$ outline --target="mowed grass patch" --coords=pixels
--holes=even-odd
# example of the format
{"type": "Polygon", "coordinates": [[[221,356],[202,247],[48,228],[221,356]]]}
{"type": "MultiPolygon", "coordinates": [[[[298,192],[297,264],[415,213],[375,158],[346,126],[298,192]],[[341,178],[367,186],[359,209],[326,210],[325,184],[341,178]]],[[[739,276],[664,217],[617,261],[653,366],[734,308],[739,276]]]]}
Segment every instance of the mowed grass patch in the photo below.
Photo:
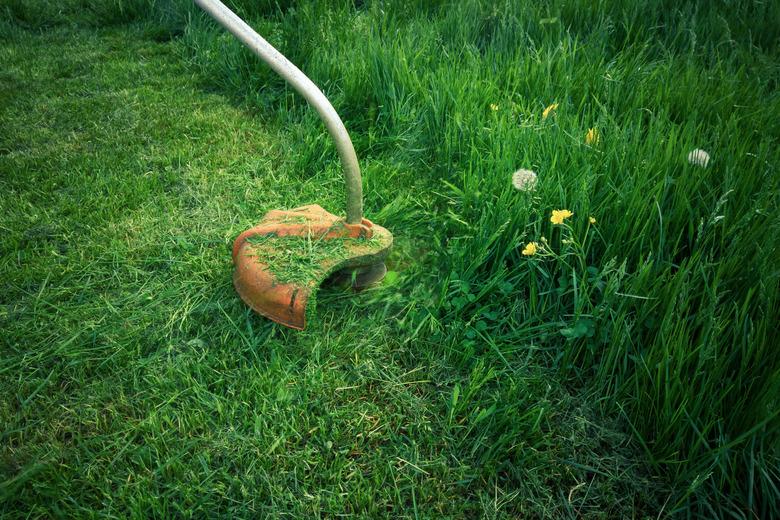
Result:
{"type": "Polygon", "coordinates": [[[368,158],[366,168],[369,215],[394,230],[397,246],[388,263],[398,274],[396,282],[356,295],[336,292],[320,295],[318,324],[304,333],[291,332],[254,315],[240,301],[231,287],[230,241],[269,210],[316,202],[337,213],[343,204],[338,160],[332,154],[311,162],[298,154],[312,144],[295,135],[320,136],[323,130],[304,117],[288,127],[233,99],[203,90],[209,80],[187,66],[180,43],[156,43],[157,27],[142,25],[100,30],[60,28],[43,35],[10,26],[0,46],[3,133],[0,137],[1,283],[0,438],[0,509],[4,516],[330,516],[338,514],[400,517],[529,516],[624,516],[658,511],[663,485],[648,478],[628,436],[592,408],[589,395],[572,395],[530,357],[509,367],[481,361],[454,367],[440,351],[443,342],[412,335],[417,309],[430,299],[420,259],[427,225],[420,215],[430,203],[385,183],[407,171],[391,157],[368,158]]]}

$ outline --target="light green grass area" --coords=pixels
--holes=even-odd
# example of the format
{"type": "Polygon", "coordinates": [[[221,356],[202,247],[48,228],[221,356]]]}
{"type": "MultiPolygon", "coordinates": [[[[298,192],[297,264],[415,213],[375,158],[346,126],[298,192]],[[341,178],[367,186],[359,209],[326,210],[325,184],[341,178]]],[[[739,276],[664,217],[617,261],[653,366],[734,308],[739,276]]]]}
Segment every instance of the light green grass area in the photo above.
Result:
{"type": "Polygon", "coordinates": [[[268,211],[316,203],[334,213],[343,213],[343,183],[336,150],[312,110],[238,43],[184,1],[33,2],[0,2],[0,404],[0,517],[195,517],[618,518],[692,517],[767,518],[780,516],[780,301],[780,150],[780,5],[754,2],[545,2],[228,2],[324,89],[351,132],[363,170],[366,216],[395,235],[387,282],[359,294],[325,289],[318,294],[317,319],[304,333],[282,328],[250,312],[231,288],[231,241],[268,211]],[[516,191],[510,180],[519,167],[538,172],[533,192],[516,191]],[[692,166],[685,157],[696,147],[713,157],[707,167],[692,166]],[[549,222],[552,209],[574,213],[561,226],[549,222]],[[591,127],[601,136],[597,143],[584,142],[591,127]],[[539,244],[535,255],[523,255],[529,241],[539,244]]]}

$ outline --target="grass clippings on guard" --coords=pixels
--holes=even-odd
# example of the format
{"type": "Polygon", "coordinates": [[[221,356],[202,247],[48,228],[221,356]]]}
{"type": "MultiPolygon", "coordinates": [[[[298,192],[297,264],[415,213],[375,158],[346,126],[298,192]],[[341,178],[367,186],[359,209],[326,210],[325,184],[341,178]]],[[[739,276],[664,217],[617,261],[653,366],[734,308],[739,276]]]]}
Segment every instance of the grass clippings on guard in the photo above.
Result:
{"type": "Polygon", "coordinates": [[[326,239],[321,237],[305,236],[290,236],[280,237],[272,235],[255,235],[248,239],[252,246],[252,255],[255,261],[265,265],[279,283],[285,284],[308,285],[317,282],[321,276],[323,264],[333,262],[337,265],[341,262],[350,258],[350,250],[356,246],[362,248],[377,248],[382,245],[380,238],[340,238],[326,239]]]}

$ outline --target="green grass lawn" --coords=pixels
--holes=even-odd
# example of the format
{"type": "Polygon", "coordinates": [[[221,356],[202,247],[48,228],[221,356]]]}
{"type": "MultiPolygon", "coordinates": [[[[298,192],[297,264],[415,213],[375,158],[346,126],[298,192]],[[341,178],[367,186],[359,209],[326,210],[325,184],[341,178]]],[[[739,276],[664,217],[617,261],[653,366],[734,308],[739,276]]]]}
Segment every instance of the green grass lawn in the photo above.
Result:
{"type": "Polygon", "coordinates": [[[343,181],[335,149],[313,111],[237,42],[183,1],[115,0],[99,4],[8,1],[0,6],[0,471],[0,517],[195,517],[621,518],[692,517],[767,518],[780,516],[780,324],[780,172],[780,7],[767,3],[670,3],[552,2],[542,5],[479,2],[229,3],[324,88],[351,132],[363,170],[366,216],[394,232],[387,281],[357,295],[330,288],[319,294],[316,320],[304,333],[285,329],[248,311],[232,289],[231,241],[268,211],[316,203],[335,213],[343,213],[343,181]],[[538,172],[536,190],[524,193],[512,187],[512,173],[521,167],[538,172]],[[696,147],[713,157],[707,167],[692,166],[685,157],[696,147]],[[561,225],[550,223],[551,211],[566,208],[574,214],[561,225]],[[592,127],[600,140],[584,142],[592,127]]]}

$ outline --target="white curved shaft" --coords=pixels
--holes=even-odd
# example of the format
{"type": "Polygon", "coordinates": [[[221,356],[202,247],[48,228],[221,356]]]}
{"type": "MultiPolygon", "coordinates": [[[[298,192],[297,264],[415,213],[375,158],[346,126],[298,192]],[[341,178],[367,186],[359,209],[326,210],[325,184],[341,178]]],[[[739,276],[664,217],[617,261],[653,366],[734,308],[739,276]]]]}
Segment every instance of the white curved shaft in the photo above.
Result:
{"type": "Polygon", "coordinates": [[[353,224],[360,223],[362,219],[362,186],[359,166],[352,142],[344,125],[334,108],[317,86],[304,74],[239,17],[218,0],[194,0],[196,4],[202,8],[221,25],[235,36],[255,54],[290,84],[317,111],[335,142],[343,166],[346,185],[346,222],[353,224]]]}

